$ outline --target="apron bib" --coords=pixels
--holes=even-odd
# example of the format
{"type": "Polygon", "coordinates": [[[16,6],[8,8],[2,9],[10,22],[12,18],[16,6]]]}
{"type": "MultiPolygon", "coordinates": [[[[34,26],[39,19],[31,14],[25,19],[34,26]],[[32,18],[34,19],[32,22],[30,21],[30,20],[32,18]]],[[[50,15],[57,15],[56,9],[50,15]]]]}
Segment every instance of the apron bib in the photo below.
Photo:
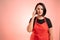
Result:
{"type": "Polygon", "coordinates": [[[39,23],[37,23],[37,17],[36,19],[33,30],[32,29],[32,33],[30,39],[31,40],[50,40],[49,31],[48,32],[49,28],[48,30],[48,25],[47,25],[45,17],[44,16],[44,20],[45,22],[41,24],[39,23]]]}

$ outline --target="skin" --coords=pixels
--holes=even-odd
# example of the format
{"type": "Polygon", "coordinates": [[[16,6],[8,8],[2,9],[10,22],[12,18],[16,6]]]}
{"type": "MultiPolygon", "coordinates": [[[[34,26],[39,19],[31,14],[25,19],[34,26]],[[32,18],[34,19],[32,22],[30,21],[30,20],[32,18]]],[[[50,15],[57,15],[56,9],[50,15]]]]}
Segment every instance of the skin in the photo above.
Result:
{"type": "Polygon", "coordinates": [[[44,17],[40,15],[44,14],[43,13],[43,7],[40,5],[38,5],[36,9],[37,14],[37,18],[40,19],[44,19],[44,17]]]}
{"type": "MultiPolygon", "coordinates": [[[[30,34],[31,31],[32,33],[33,27],[34,18],[36,17],[40,20],[45,18],[42,16],[41,16],[43,13],[43,7],[40,5],[39,4],[32,14],[32,19],[30,23],[28,24],[27,29],[27,30],[30,34]],[[36,13],[37,11],[37,15],[36,13]],[[35,16],[36,15],[38,16],[35,16]]],[[[50,40],[53,40],[52,35],[52,28],[49,28],[50,38],[50,40]]]]}

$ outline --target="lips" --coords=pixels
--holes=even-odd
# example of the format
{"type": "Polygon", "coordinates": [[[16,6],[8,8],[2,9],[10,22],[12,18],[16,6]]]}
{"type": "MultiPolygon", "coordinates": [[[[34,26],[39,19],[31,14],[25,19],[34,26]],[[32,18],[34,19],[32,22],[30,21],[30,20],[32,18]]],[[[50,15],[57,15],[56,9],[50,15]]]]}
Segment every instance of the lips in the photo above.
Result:
{"type": "Polygon", "coordinates": [[[42,13],[39,12],[38,14],[40,15],[42,13]]]}

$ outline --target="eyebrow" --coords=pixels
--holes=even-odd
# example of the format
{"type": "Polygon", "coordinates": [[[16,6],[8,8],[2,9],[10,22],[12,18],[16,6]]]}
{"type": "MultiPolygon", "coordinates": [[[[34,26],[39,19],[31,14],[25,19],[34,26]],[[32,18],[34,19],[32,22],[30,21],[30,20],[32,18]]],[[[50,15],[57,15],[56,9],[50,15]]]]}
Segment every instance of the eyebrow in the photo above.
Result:
{"type": "MultiPolygon", "coordinates": [[[[41,8],[36,8],[39,9],[41,8]]],[[[41,9],[43,9],[42,7],[41,9]]]]}

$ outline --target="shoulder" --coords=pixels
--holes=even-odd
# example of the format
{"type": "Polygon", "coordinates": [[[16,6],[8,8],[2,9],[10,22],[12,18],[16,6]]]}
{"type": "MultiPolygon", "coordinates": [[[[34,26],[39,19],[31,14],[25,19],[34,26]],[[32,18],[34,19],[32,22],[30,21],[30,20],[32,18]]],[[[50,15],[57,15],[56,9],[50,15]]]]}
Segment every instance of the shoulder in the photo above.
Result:
{"type": "MultiPolygon", "coordinates": [[[[35,16],[34,21],[36,18],[35,16]]],[[[32,18],[29,19],[32,20],[32,18]]]]}
{"type": "Polygon", "coordinates": [[[50,18],[45,17],[45,18],[47,22],[51,22],[50,18]]]}
{"type": "MultiPolygon", "coordinates": [[[[31,22],[32,18],[30,18],[29,23],[31,22]]],[[[35,16],[34,21],[35,23],[36,18],[35,16]]]]}
{"type": "Polygon", "coordinates": [[[53,27],[52,26],[52,24],[50,18],[45,17],[47,23],[49,28],[53,27]]]}
{"type": "Polygon", "coordinates": [[[50,18],[45,17],[46,19],[46,20],[50,21],[50,18]]]}

